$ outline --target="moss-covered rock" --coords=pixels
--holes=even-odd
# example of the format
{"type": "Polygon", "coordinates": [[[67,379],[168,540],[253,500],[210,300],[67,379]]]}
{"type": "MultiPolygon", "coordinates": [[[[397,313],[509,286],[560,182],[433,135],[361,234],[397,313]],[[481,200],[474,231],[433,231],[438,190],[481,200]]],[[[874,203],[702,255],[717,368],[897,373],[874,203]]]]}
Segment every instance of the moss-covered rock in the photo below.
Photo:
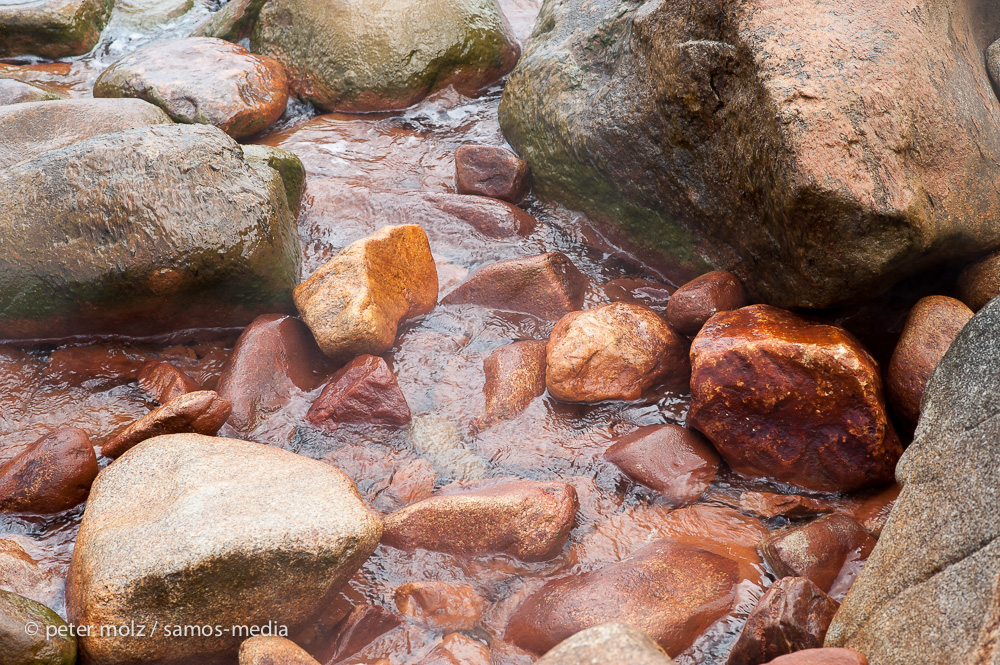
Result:
{"type": "Polygon", "coordinates": [[[0,57],[9,57],[31,55],[49,58],[59,58],[88,53],[96,44],[114,6],[114,0],[34,0],[36,1],[0,3],[0,57]]]}
{"type": "Polygon", "coordinates": [[[302,196],[305,188],[306,178],[305,168],[298,156],[291,152],[283,149],[265,145],[250,144],[241,146],[247,161],[265,164],[275,170],[281,175],[287,197],[289,209],[294,217],[298,213],[302,196]]]}
{"type": "Polygon", "coordinates": [[[69,626],[55,612],[41,604],[17,594],[0,589],[0,654],[4,665],[72,665],[76,662],[77,648],[76,638],[69,635],[69,626]]]}

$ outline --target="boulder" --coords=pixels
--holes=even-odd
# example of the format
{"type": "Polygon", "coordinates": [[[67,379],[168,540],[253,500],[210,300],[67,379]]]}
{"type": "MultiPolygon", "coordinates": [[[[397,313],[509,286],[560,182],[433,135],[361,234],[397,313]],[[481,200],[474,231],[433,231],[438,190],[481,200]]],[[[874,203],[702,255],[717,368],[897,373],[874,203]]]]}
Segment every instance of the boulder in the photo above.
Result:
{"type": "Polygon", "coordinates": [[[682,334],[691,337],[698,333],[711,316],[719,312],[740,309],[748,304],[746,295],[742,285],[736,276],[726,271],[713,271],[700,276],[677,289],[671,296],[666,311],[668,324],[682,334]]]}
{"type": "Polygon", "coordinates": [[[288,98],[288,81],[283,67],[271,58],[252,54],[241,46],[219,39],[204,37],[192,37],[156,43],[140,48],[117,60],[101,73],[94,85],[94,96],[100,98],[136,98],[143,99],[163,109],[175,122],[212,124],[236,139],[251,136],[267,128],[283,114],[288,98]]]}
{"type": "Polygon", "coordinates": [[[228,0],[216,12],[207,17],[192,30],[191,37],[214,37],[233,42],[239,42],[244,39],[248,39],[263,6],[268,0],[228,0]]]}
{"type": "Polygon", "coordinates": [[[756,299],[784,307],[822,307],[869,296],[930,265],[977,254],[1000,245],[1000,227],[993,223],[1000,205],[992,186],[1000,177],[1000,104],[987,76],[984,50],[1000,33],[1000,13],[993,4],[968,0],[944,0],[929,15],[925,0],[844,3],[833,0],[714,2],[571,0],[544,4],[533,38],[504,89],[499,118],[507,140],[531,167],[537,193],[610,220],[641,243],[673,254],[672,261],[696,265],[702,255],[717,268],[733,271],[756,299]]]}
{"type": "Polygon", "coordinates": [[[83,430],[72,427],[64,427],[55,430],[37,440],[19,454],[0,466],[0,512],[50,514],[65,511],[85,501],[91,486],[98,474],[97,459],[90,439],[83,430]]]}
{"type": "Polygon", "coordinates": [[[445,631],[458,631],[471,629],[478,623],[485,606],[485,601],[471,585],[465,584],[454,585],[435,581],[410,582],[395,589],[394,600],[397,608],[404,617],[430,628],[445,631]]]}
{"type": "Polygon", "coordinates": [[[0,654],[4,655],[3,665],[75,665],[77,656],[76,638],[70,635],[70,626],[50,609],[41,604],[8,591],[0,590],[0,654]]]}
{"type": "Polygon", "coordinates": [[[418,225],[387,226],[373,234],[349,245],[294,290],[295,304],[322,350],[334,360],[346,361],[361,354],[382,354],[393,346],[400,323],[430,312],[436,306],[438,290],[437,272],[426,235],[418,225]]]}
{"type": "Polygon", "coordinates": [[[0,106],[13,104],[56,100],[61,99],[60,95],[31,84],[12,79],[0,78],[0,106]]]}
{"type": "Polygon", "coordinates": [[[600,306],[581,312],[571,312],[558,321],[550,336],[546,353],[546,387],[553,397],[562,401],[591,403],[607,400],[637,400],[648,389],[661,382],[680,383],[686,380],[690,372],[687,341],[676,333],[651,309],[644,306],[618,302],[600,306]]]}
{"type": "Polygon", "coordinates": [[[868,557],[876,542],[852,517],[837,514],[825,516],[803,525],[774,531],[761,541],[759,548],[764,559],[778,577],[801,577],[809,579],[821,590],[837,598],[841,597],[854,581],[860,567],[868,557]]]}
{"type": "Polygon", "coordinates": [[[293,215],[297,215],[300,209],[301,200],[305,189],[306,170],[304,165],[297,155],[287,150],[271,146],[252,144],[243,144],[241,148],[247,161],[266,165],[277,171],[281,176],[284,186],[289,209],[293,215]]]}
{"type": "Polygon", "coordinates": [[[244,641],[239,647],[239,665],[321,665],[304,650],[289,639],[276,636],[257,636],[244,641]]]}
{"type": "Polygon", "coordinates": [[[608,623],[583,630],[564,640],[550,650],[540,659],[536,661],[536,665],[580,665],[584,663],[607,665],[614,663],[632,665],[674,665],[674,661],[644,632],[625,624],[617,623],[608,623]]]}
{"type": "MultiPolygon", "coordinates": [[[[289,634],[326,607],[326,598],[340,589],[376,548],[381,534],[381,520],[364,506],[351,479],[332,466],[268,446],[236,440],[185,434],[151,438],[129,451],[103,471],[92,489],[73,553],[67,583],[67,617],[77,625],[138,624],[168,626],[219,625],[286,626],[289,634]]],[[[83,662],[115,665],[143,662],[178,664],[235,658],[242,638],[229,632],[176,639],[166,629],[144,636],[93,635],[79,639],[83,662]]]]}
{"type": "Polygon", "coordinates": [[[459,194],[477,195],[500,199],[514,203],[520,202],[527,194],[530,187],[527,164],[510,151],[497,146],[481,145],[462,145],[455,153],[456,175],[456,189],[459,194]]]}
{"type": "Polygon", "coordinates": [[[496,0],[392,0],[374,7],[365,0],[337,0],[331,3],[314,0],[271,0],[263,5],[251,37],[251,50],[274,58],[288,67],[296,96],[326,111],[360,112],[401,109],[416,103],[434,91],[451,85],[462,94],[473,95],[511,70],[521,51],[496,0]]]}
{"type": "Polygon", "coordinates": [[[880,370],[872,357],[851,335],[837,327],[809,322],[791,313],[763,304],[714,315],[691,344],[691,425],[704,433],[734,470],[747,476],[766,477],[820,491],[847,491],[889,483],[902,448],[886,412],[880,370]]]}
{"type": "Polygon", "coordinates": [[[483,390],[485,398],[485,415],[480,423],[481,426],[488,426],[504,420],[512,419],[522,412],[535,398],[541,396],[545,391],[545,358],[547,343],[543,341],[518,341],[496,349],[484,361],[485,384],[483,390]]]}
{"type": "Polygon", "coordinates": [[[400,428],[409,424],[412,414],[393,374],[383,358],[370,355],[361,355],[334,374],[320,395],[313,403],[306,416],[311,423],[328,428],[336,428],[338,424],[374,424],[400,428]]]}
{"type": "Polygon", "coordinates": [[[113,0],[44,0],[35,2],[10,2],[0,5],[0,58],[26,56],[34,56],[53,59],[85,54],[95,46],[111,14],[114,4],[113,0]]]}
{"type": "Polygon", "coordinates": [[[162,361],[152,361],[143,366],[137,377],[138,384],[146,394],[161,404],[166,403],[185,394],[202,390],[196,381],[184,372],[168,362],[162,361]]]}
{"type": "Polygon", "coordinates": [[[0,338],[52,338],[83,334],[147,335],[185,328],[242,325],[260,313],[289,308],[291,291],[298,277],[300,250],[295,220],[288,209],[281,177],[271,168],[246,162],[238,145],[220,130],[206,126],[168,125],[141,128],[83,140],[0,171],[0,312],[0,338]]]}
{"type": "Polygon", "coordinates": [[[116,458],[145,440],[162,435],[192,433],[212,436],[217,433],[226,422],[232,411],[232,404],[222,398],[214,391],[196,391],[179,396],[162,405],[131,424],[101,447],[102,456],[116,458]]]}

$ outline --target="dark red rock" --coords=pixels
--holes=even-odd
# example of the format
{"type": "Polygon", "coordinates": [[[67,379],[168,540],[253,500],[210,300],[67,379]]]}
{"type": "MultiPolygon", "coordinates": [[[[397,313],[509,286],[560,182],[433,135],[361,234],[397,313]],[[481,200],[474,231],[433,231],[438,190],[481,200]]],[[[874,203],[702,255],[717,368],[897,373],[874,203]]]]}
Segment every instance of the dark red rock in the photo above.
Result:
{"type": "Polygon", "coordinates": [[[454,585],[436,581],[408,582],[394,591],[394,600],[397,608],[402,615],[425,626],[446,631],[469,630],[478,623],[484,609],[485,601],[471,585],[465,584],[454,585]]]}
{"type": "Polygon", "coordinates": [[[85,431],[72,427],[65,427],[53,431],[37,440],[21,453],[0,467],[0,511],[45,514],[57,513],[72,508],[85,500],[98,473],[97,459],[91,442],[85,431]]]}
{"type": "Polygon", "coordinates": [[[527,164],[512,152],[501,147],[481,145],[463,145],[455,152],[456,174],[456,188],[459,194],[479,195],[518,203],[526,196],[530,187],[527,164]]]}
{"type": "Polygon", "coordinates": [[[875,538],[879,538],[900,493],[901,489],[898,484],[894,483],[874,492],[863,499],[861,504],[854,514],[854,519],[858,522],[875,538]]]}
{"type": "Polygon", "coordinates": [[[136,445],[147,439],[162,435],[186,433],[192,433],[212,436],[225,424],[232,411],[232,405],[213,391],[198,391],[179,396],[157,408],[131,424],[123,431],[104,444],[101,451],[104,456],[114,458],[120,456],[136,445]]]}
{"type": "Polygon", "coordinates": [[[353,360],[334,374],[320,395],[313,403],[307,414],[307,419],[314,424],[334,428],[339,424],[371,424],[398,427],[404,427],[410,422],[411,414],[405,398],[385,360],[377,356],[363,355],[353,360]]]}
{"type": "Polygon", "coordinates": [[[693,341],[691,348],[692,375],[690,425],[703,432],[735,471],[748,476],[767,477],[817,491],[848,491],[890,483],[903,448],[888,418],[878,364],[848,332],[833,326],[812,323],[786,311],[765,305],[756,305],[714,315],[693,341]]]}
{"type": "Polygon", "coordinates": [[[541,396],[545,391],[545,361],[547,341],[519,341],[496,349],[484,361],[485,382],[483,390],[485,398],[485,416],[479,425],[487,427],[497,422],[514,418],[519,414],[537,397],[541,396]]]}
{"type": "Polygon", "coordinates": [[[727,665],[759,665],[779,656],[801,650],[821,647],[828,628],[839,605],[811,581],[802,577],[785,577],[775,582],[761,598],[748,616],[746,623],[730,652],[727,665]]]}
{"type": "Polygon", "coordinates": [[[196,381],[184,372],[168,362],[162,361],[153,361],[145,365],[138,375],[138,384],[148,395],[161,404],[165,403],[184,394],[201,390],[201,388],[196,381]]]}
{"type": "Polygon", "coordinates": [[[294,390],[310,391],[318,386],[329,370],[329,361],[319,348],[305,324],[297,318],[279,313],[259,316],[244,331],[238,340],[218,382],[216,392],[234,406],[228,423],[239,432],[247,433],[270,415],[288,403],[294,390]]]}
{"type": "Polygon", "coordinates": [[[442,305],[475,304],[502,310],[529,314],[553,321],[582,306],[587,280],[561,251],[544,254],[500,261],[479,268],[469,275],[468,279],[441,300],[442,305]]]}
{"type": "Polygon", "coordinates": [[[459,633],[451,633],[443,638],[441,642],[417,663],[417,665],[491,665],[492,661],[489,647],[471,638],[459,633]]]}
{"type": "Polygon", "coordinates": [[[964,326],[974,315],[973,311],[957,299],[941,296],[929,296],[918,301],[909,314],[906,324],[889,363],[887,375],[887,388],[890,401],[896,412],[911,425],[915,425],[919,417],[921,402],[925,386],[934,370],[964,326]]]}
{"type": "Polygon", "coordinates": [[[868,665],[868,661],[864,654],[850,649],[838,648],[818,648],[804,650],[778,657],[765,665],[868,665]]]}
{"type": "Polygon", "coordinates": [[[486,236],[494,238],[504,238],[530,235],[535,229],[537,221],[531,214],[508,202],[476,196],[428,193],[421,196],[423,200],[446,215],[461,219],[486,236]]]}
{"type": "Polygon", "coordinates": [[[634,278],[619,278],[608,282],[602,287],[609,300],[613,302],[626,302],[648,306],[661,315],[665,313],[672,294],[677,290],[670,285],[650,280],[634,278]]]}
{"type": "Polygon", "coordinates": [[[849,507],[842,502],[838,502],[799,495],[787,495],[764,492],[742,492],[740,499],[740,510],[749,513],[766,518],[772,518],[780,516],[791,518],[820,515],[830,513],[849,513],[849,507]]]}
{"type": "Polygon", "coordinates": [[[690,337],[696,335],[711,317],[718,312],[740,309],[748,304],[747,296],[739,279],[728,271],[713,271],[700,276],[682,286],[673,293],[667,306],[667,322],[679,332],[690,337]]]}
{"type": "Polygon", "coordinates": [[[656,490],[673,503],[680,505],[691,503],[704,493],[716,476],[720,459],[713,447],[700,435],[677,425],[667,424],[640,427],[633,432],[616,440],[605,453],[604,457],[634,481],[656,490]]]}
{"type": "Polygon", "coordinates": [[[363,603],[353,608],[350,612],[337,626],[329,647],[324,654],[319,654],[317,660],[324,663],[335,663],[349,658],[386,633],[402,625],[403,619],[379,606],[363,603]]]}
{"type": "Polygon", "coordinates": [[[49,374],[72,385],[100,388],[107,388],[127,383],[136,379],[141,370],[149,360],[147,356],[131,348],[114,344],[95,344],[84,346],[68,346],[57,349],[51,354],[48,369],[49,374]]]}
{"type": "Polygon", "coordinates": [[[524,561],[542,561],[557,556],[567,540],[574,523],[578,502],[575,489],[566,483],[523,480],[487,481],[465,486],[456,484],[442,489],[439,494],[390,514],[385,518],[382,544],[407,551],[423,549],[465,556],[505,553],[524,561]]]}

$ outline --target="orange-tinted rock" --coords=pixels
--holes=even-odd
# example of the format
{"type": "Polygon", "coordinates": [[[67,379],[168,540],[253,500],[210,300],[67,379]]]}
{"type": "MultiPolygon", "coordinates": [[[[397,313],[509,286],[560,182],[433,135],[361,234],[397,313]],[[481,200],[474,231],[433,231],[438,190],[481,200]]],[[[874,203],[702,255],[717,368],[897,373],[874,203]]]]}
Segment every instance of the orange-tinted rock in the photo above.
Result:
{"type": "Polygon", "coordinates": [[[561,251],[544,254],[500,261],[476,269],[466,281],[442,299],[443,305],[470,304],[481,305],[501,310],[531,314],[543,319],[556,320],[564,315],[581,307],[588,281],[561,251]]]}
{"type": "Polygon", "coordinates": [[[282,637],[261,635],[249,639],[240,644],[239,655],[239,665],[321,665],[314,659],[307,652],[290,640],[282,637]]]}
{"type": "Polygon", "coordinates": [[[735,561],[693,546],[669,541],[657,541],[623,560],[592,571],[560,578],[549,582],[521,603],[510,618],[505,639],[522,648],[541,654],[581,630],[610,622],[624,623],[644,631],[670,655],[676,655],[691,645],[698,635],[730,609],[735,598],[735,587],[740,581],[739,566],[735,561]]]}
{"type": "Polygon", "coordinates": [[[127,97],[143,99],[163,109],[175,122],[211,124],[237,139],[253,135],[267,128],[283,114],[288,98],[288,79],[283,67],[274,59],[251,53],[241,46],[219,39],[203,37],[191,37],[153,44],[140,48],[112,63],[97,79],[94,86],[94,97],[127,97]]]}
{"type": "Polygon", "coordinates": [[[28,554],[18,542],[8,539],[0,539],[0,590],[5,590],[33,600],[49,607],[53,606],[58,602],[62,592],[60,580],[40,567],[38,562],[28,554]]]}
{"type": "Polygon", "coordinates": [[[380,354],[390,349],[395,340],[398,326],[401,322],[429,313],[437,303],[438,283],[436,268],[427,238],[422,228],[414,225],[387,226],[373,234],[349,245],[294,290],[295,304],[322,350],[332,358],[344,361],[362,354],[380,354]]]}
{"type": "Polygon", "coordinates": [[[636,400],[649,388],[661,382],[678,383],[686,379],[690,372],[686,340],[676,333],[649,307],[625,303],[612,303],[589,310],[567,314],[555,326],[549,340],[547,350],[546,385],[553,397],[566,402],[597,402],[605,400],[636,400]]]}
{"type": "Polygon", "coordinates": [[[392,512],[417,501],[428,498],[432,495],[437,476],[432,464],[428,461],[423,459],[415,459],[396,469],[387,487],[377,495],[374,501],[374,507],[381,512],[386,513],[392,512]]]}
{"type": "Polygon", "coordinates": [[[534,399],[545,392],[545,358],[547,342],[543,341],[519,341],[496,349],[484,361],[485,382],[484,389],[486,415],[481,424],[485,426],[504,420],[512,419],[522,412],[534,399]]]}
{"type": "Polygon", "coordinates": [[[864,499],[854,514],[854,519],[858,522],[875,538],[879,538],[893,508],[901,490],[899,484],[893,483],[873,493],[864,499]]]}
{"type": "Polygon", "coordinates": [[[837,512],[845,513],[850,510],[841,503],[799,495],[787,495],[764,492],[755,492],[750,491],[741,493],[740,504],[740,510],[765,518],[772,518],[780,516],[792,518],[818,515],[837,512]]]}
{"type": "Polygon", "coordinates": [[[662,315],[666,312],[671,296],[675,292],[675,288],[666,284],[650,280],[635,278],[618,278],[604,284],[603,289],[609,300],[613,302],[624,302],[645,305],[662,315]]]}
{"type": "Polygon", "coordinates": [[[490,649],[482,643],[459,633],[452,633],[445,636],[440,644],[433,649],[416,664],[418,665],[491,665],[490,649]]]}
{"type": "Polygon", "coordinates": [[[215,388],[219,395],[234,406],[228,423],[242,434],[249,432],[268,416],[288,403],[294,390],[309,391],[317,387],[327,372],[329,362],[317,346],[305,324],[293,317],[281,314],[271,314],[258,317],[244,331],[238,340],[215,388]]]}
{"type": "Polygon", "coordinates": [[[90,440],[85,431],[72,427],[65,427],[53,431],[37,440],[17,456],[0,466],[0,511],[45,514],[57,513],[73,507],[84,501],[98,473],[97,459],[90,440]]]}
{"type": "Polygon", "coordinates": [[[711,318],[691,344],[691,425],[705,433],[732,468],[743,475],[768,477],[820,491],[846,491],[884,484],[893,480],[895,465],[903,450],[888,417],[879,369],[875,361],[853,337],[838,327],[812,323],[786,311],[765,305],[757,305],[718,314],[711,318]]]}
{"type": "Polygon", "coordinates": [[[818,648],[804,650],[778,657],[765,665],[868,665],[868,661],[864,654],[850,649],[840,648],[818,648]]]}
{"type": "Polygon", "coordinates": [[[370,424],[403,427],[410,422],[411,414],[405,398],[385,360],[377,356],[363,355],[353,360],[334,374],[320,395],[313,403],[307,414],[307,419],[314,424],[334,429],[339,424],[370,424]]]}
{"type": "Polygon", "coordinates": [[[805,577],[835,598],[844,595],[877,541],[853,519],[844,515],[827,515],[806,524],[773,532],[760,543],[760,551],[765,560],[778,577],[805,577]]]}
{"type": "Polygon", "coordinates": [[[369,644],[391,630],[395,629],[403,623],[400,617],[378,606],[366,603],[362,603],[354,607],[351,611],[337,626],[328,653],[323,653],[320,660],[325,663],[335,663],[346,659],[362,650],[369,644]]]}
{"type": "Polygon", "coordinates": [[[697,433],[676,425],[667,424],[640,427],[632,433],[618,439],[605,453],[605,458],[620,469],[632,480],[655,490],[663,495],[674,504],[688,504],[700,497],[716,477],[720,460],[714,448],[697,433]]]}
{"type": "Polygon", "coordinates": [[[630,665],[674,665],[674,661],[644,632],[620,623],[609,623],[584,630],[565,640],[545,654],[535,665],[609,665],[613,664],[630,665]]]}
{"type": "Polygon", "coordinates": [[[960,275],[958,279],[958,285],[959,298],[970,308],[977,312],[1000,293],[1000,252],[997,252],[967,266],[960,275]]]}
{"type": "Polygon", "coordinates": [[[517,235],[524,236],[530,235],[535,229],[537,221],[531,214],[508,202],[475,196],[427,193],[421,196],[422,200],[446,214],[463,220],[484,235],[494,238],[505,238],[517,235]]]}
{"type": "Polygon", "coordinates": [[[920,407],[924,389],[933,371],[963,327],[974,315],[973,311],[960,301],[945,296],[929,296],[918,301],[911,311],[888,367],[887,384],[889,399],[896,412],[912,425],[916,424],[920,414],[920,407]]]}
{"type": "Polygon", "coordinates": [[[454,585],[435,581],[407,583],[397,588],[394,593],[395,606],[403,616],[434,629],[449,631],[469,630],[480,620],[486,602],[471,585],[465,584],[454,585]]]}
{"type": "Polygon", "coordinates": [[[527,164],[510,151],[501,147],[482,145],[463,145],[455,151],[456,175],[456,188],[459,194],[479,195],[517,203],[527,195],[530,184],[527,164]]]}
{"type": "Polygon", "coordinates": [[[802,577],[785,577],[775,582],[761,598],[748,616],[742,631],[731,649],[727,665],[759,665],[779,656],[801,650],[822,647],[824,638],[830,623],[840,605],[810,581],[802,577]]]}
{"type": "Polygon", "coordinates": [[[575,488],[565,483],[524,480],[490,481],[467,486],[455,485],[445,488],[437,495],[409,506],[385,517],[382,544],[409,551],[423,549],[467,556],[505,553],[524,561],[541,561],[552,558],[560,552],[572,529],[578,504],[575,488]]]}
{"type": "Polygon", "coordinates": [[[72,385],[105,388],[127,383],[136,379],[139,373],[148,361],[146,356],[130,348],[119,345],[95,344],[84,346],[68,346],[57,349],[50,355],[48,373],[72,385]]]}
{"type": "Polygon", "coordinates": [[[184,372],[168,362],[162,361],[152,361],[143,367],[138,376],[138,385],[153,399],[162,404],[182,395],[202,389],[196,381],[184,372]]]}
{"type": "Polygon", "coordinates": [[[748,304],[747,297],[740,280],[731,273],[724,271],[713,271],[700,276],[682,286],[673,293],[667,306],[667,321],[676,331],[691,337],[698,333],[711,316],[719,312],[742,308],[748,304]]]}
{"type": "Polygon", "coordinates": [[[114,458],[120,456],[139,443],[147,439],[162,435],[188,433],[213,436],[225,423],[232,411],[232,405],[213,391],[197,391],[182,395],[155,409],[130,425],[125,430],[103,445],[101,452],[105,456],[114,458]]]}

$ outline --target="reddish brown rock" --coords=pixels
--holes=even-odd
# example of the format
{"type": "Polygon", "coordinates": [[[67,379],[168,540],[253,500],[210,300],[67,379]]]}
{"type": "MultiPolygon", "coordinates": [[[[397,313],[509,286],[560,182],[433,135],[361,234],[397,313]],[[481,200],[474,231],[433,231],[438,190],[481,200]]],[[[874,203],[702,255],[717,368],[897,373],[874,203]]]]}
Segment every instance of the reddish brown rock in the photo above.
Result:
{"type": "Polygon", "coordinates": [[[383,544],[408,551],[424,549],[468,556],[504,553],[525,561],[542,561],[554,557],[561,551],[573,526],[578,503],[575,489],[566,483],[512,480],[508,481],[487,481],[466,486],[456,485],[446,487],[437,495],[409,506],[387,516],[384,523],[383,544]]]}
{"type": "Polygon", "coordinates": [[[0,78],[0,106],[15,104],[55,100],[60,98],[60,96],[50,91],[28,83],[12,79],[4,78],[0,78]]]}
{"type": "Polygon", "coordinates": [[[148,395],[161,404],[188,393],[199,391],[201,388],[198,383],[184,372],[168,362],[160,361],[153,361],[145,365],[138,375],[138,384],[148,395]]]}
{"type": "Polygon", "coordinates": [[[738,562],[693,546],[665,540],[650,544],[624,560],[581,574],[574,574],[549,582],[521,603],[510,618],[505,639],[520,647],[536,653],[544,653],[563,640],[584,629],[611,622],[624,623],[644,631],[670,655],[675,656],[691,645],[701,632],[730,610],[735,598],[735,589],[741,578],[738,562]]]}
{"type": "Polygon", "coordinates": [[[67,346],[55,350],[50,357],[48,370],[49,374],[72,385],[105,388],[121,385],[135,380],[141,370],[149,360],[147,356],[131,348],[114,344],[94,344],[85,346],[67,346]]]}
{"type": "Polygon", "coordinates": [[[690,370],[687,354],[687,341],[675,332],[649,307],[625,303],[611,303],[586,311],[567,314],[554,327],[547,346],[546,385],[553,397],[566,402],[597,402],[605,400],[635,400],[651,387],[661,382],[680,383],[688,377],[690,370]]]}
{"type": "Polygon", "coordinates": [[[535,229],[537,221],[531,214],[512,204],[505,201],[489,199],[477,196],[427,193],[422,195],[423,200],[447,215],[462,219],[484,235],[494,238],[506,238],[518,235],[523,236],[530,235],[535,229]]]}
{"type": "Polygon", "coordinates": [[[10,539],[0,539],[0,590],[5,590],[33,600],[49,607],[56,606],[62,594],[62,582],[50,573],[42,569],[37,561],[29,555],[19,543],[10,539]]]}
{"type": "Polygon", "coordinates": [[[747,296],[739,279],[731,273],[724,271],[713,271],[700,276],[682,286],[673,293],[667,306],[667,321],[677,331],[690,337],[698,333],[711,316],[719,312],[738,309],[748,305],[747,296]]]}
{"type": "Polygon", "coordinates": [[[191,433],[211,436],[217,433],[231,414],[232,406],[227,400],[223,399],[214,391],[198,391],[180,396],[155,409],[130,425],[123,431],[103,445],[101,452],[107,457],[117,458],[142,441],[158,436],[172,434],[191,433]]]}
{"type": "Polygon", "coordinates": [[[650,280],[634,278],[619,278],[608,282],[602,287],[610,302],[625,302],[648,306],[661,315],[665,314],[671,295],[677,290],[670,285],[650,280]]]}
{"type": "Polygon", "coordinates": [[[485,607],[485,601],[470,584],[455,585],[433,581],[408,583],[397,588],[394,593],[394,600],[397,608],[403,616],[431,628],[446,631],[470,630],[479,620],[485,607]]]}
{"type": "Polygon", "coordinates": [[[970,308],[977,312],[1000,293],[1000,252],[997,252],[968,265],[959,276],[957,285],[960,299],[970,308]]]}
{"type": "Polygon", "coordinates": [[[429,652],[425,657],[418,661],[417,665],[491,665],[490,649],[482,643],[459,633],[451,633],[443,638],[442,642],[429,652]]]}
{"type": "Polygon", "coordinates": [[[898,484],[894,483],[865,497],[854,514],[854,519],[858,522],[875,538],[879,538],[900,493],[901,489],[898,484]]]}
{"type": "Polygon", "coordinates": [[[605,458],[620,469],[632,480],[655,490],[666,497],[672,503],[681,505],[691,503],[704,493],[716,476],[720,459],[713,447],[697,433],[676,425],[667,424],[641,427],[616,441],[605,453],[605,458]]]}
{"type": "Polygon", "coordinates": [[[483,390],[485,398],[485,416],[480,424],[486,426],[516,417],[537,397],[541,396],[545,391],[545,358],[547,342],[543,341],[519,341],[496,349],[484,361],[485,382],[483,390]]]}
{"type": "Polygon", "coordinates": [[[824,638],[830,623],[840,605],[810,581],[802,577],[785,577],[775,582],[761,598],[748,616],[745,624],[730,652],[727,665],[759,665],[779,656],[801,650],[822,647],[824,638]]]}
{"type": "Polygon", "coordinates": [[[368,424],[403,427],[410,422],[411,414],[405,398],[385,360],[378,356],[363,355],[353,360],[334,374],[320,395],[313,403],[307,414],[307,419],[315,425],[334,428],[339,424],[368,424]]]}
{"type": "Polygon", "coordinates": [[[337,626],[331,642],[331,648],[318,659],[325,663],[335,663],[349,658],[386,633],[404,623],[400,617],[378,606],[366,603],[362,603],[354,607],[350,612],[337,626]]]}
{"type": "Polygon", "coordinates": [[[307,652],[290,640],[282,637],[261,635],[249,639],[240,644],[239,655],[239,665],[321,665],[314,659],[307,652]]]}
{"type": "Polygon", "coordinates": [[[98,473],[97,461],[91,441],[85,431],[72,427],[65,427],[53,431],[37,440],[17,456],[0,466],[0,511],[45,514],[57,513],[73,507],[84,501],[98,473]]]}
{"type": "Polygon", "coordinates": [[[800,495],[787,495],[764,492],[742,492],[740,499],[740,510],[765,518],[772,518],[780,516],[792,518],[819,515],[838,512],[845,513],[849,512],[849,507],[840,502],[814,498],[800,495]]]}
{"type": "Polygon", "coordinates": [[[778,657],[765,665],[868,665],[868,661],[864,654],[850,649],[840,648],[818,648],[804,650],[778,657]]]}
{"type": "Polygon", "coordinates": [[[437,476],[432,464],[428,461],[423,459],[415,459],[396,469],[386,488],[376,496],[374,503],[374,507],[381,512],[386,513],[392,512],[420,500],[428,498],[432,495],[437,476]]]}
{"type": "Polygon", "coordinates": [[[834,598],[841,597],[847,590],[877,541],[853,519],[844,515],[827,515],[806,524],[773,532],[760,543],[760,551],[765,560],[778,577],[806,577],[834,598]]]}
{"type": "Polygon", "coordinates": [[[270,314],[258,317],[244,331],[238,340],[215,388],[220,396],[234,406],[229,421],[230,426],[242,433],[247,433],[274,412],[286,405],[295,390],[308,391],[317,388],[329,368],[329,362],[316,344],[304,323],[296,318],[281,314],[270,314]]]}
{"type": "Polygon", "coordinates": [[[455,152],[456,174],[456,188],[459,194],[479,195],[519,203],[527,194],[529,189],[528,168],[527,164],[512,152],[501,147],[482,145],[463,145],[455,152]]]}
{"type": "Polygon", "coordinates": [[[903,450],[888,417],[879,369],[875,361],[853,337],[838,327],[812,323],[786,311],[765,305],[757,305],[717,314],[706,324],[691,345],[691,425],[706,434],[734,471],[750,476],[767,477],[819,491],[846,491],[884,484],[893,480],[895,465],[903,450]]]}
{"type": "Polygon", "coordinates": [[[609,665],[613,664],[632,665],[675,665],[674,661],[654,642],[642,631],[620,623],[609,623],[584,630],[565,640],[545,654],[535,665],[609,665]]]}
{"type": "Polygon", "coordinates": [[[94,85],[94,96],[98,98],[140,98],[162,108],[175,122],[211,124],[237,139],[253,135],[267,128],[283,114],[288,98],[288,79],[284,69],[278,62],[268,57],[254,54],[241,46],[219,39],[204,37],[191,37],[153,44],[140,48],[114,62],[99,76],[94,85]]]}
{"type": "Polygon", "coordinates": [[[581,307],[588,281],[561,251],[544,254],[500,261],[479,268],[469,275],[467,280],[441,300],[443,305],[474,304],[507,311],[526,313],[548,320],[556,320],[564,315],[581,307]]]}
{"type": "Polygon", "coordinates": [[[957,299],[941,296],[929,296],[918,301],[909,314],[905,327],[889,363],[887,377],[887,386],[889,398],[895,411],[911,425],[915,425],[920,415],[920,407],[924,389],[934,370],[964,326],[974,315],[973,311],[957,299]]]}

